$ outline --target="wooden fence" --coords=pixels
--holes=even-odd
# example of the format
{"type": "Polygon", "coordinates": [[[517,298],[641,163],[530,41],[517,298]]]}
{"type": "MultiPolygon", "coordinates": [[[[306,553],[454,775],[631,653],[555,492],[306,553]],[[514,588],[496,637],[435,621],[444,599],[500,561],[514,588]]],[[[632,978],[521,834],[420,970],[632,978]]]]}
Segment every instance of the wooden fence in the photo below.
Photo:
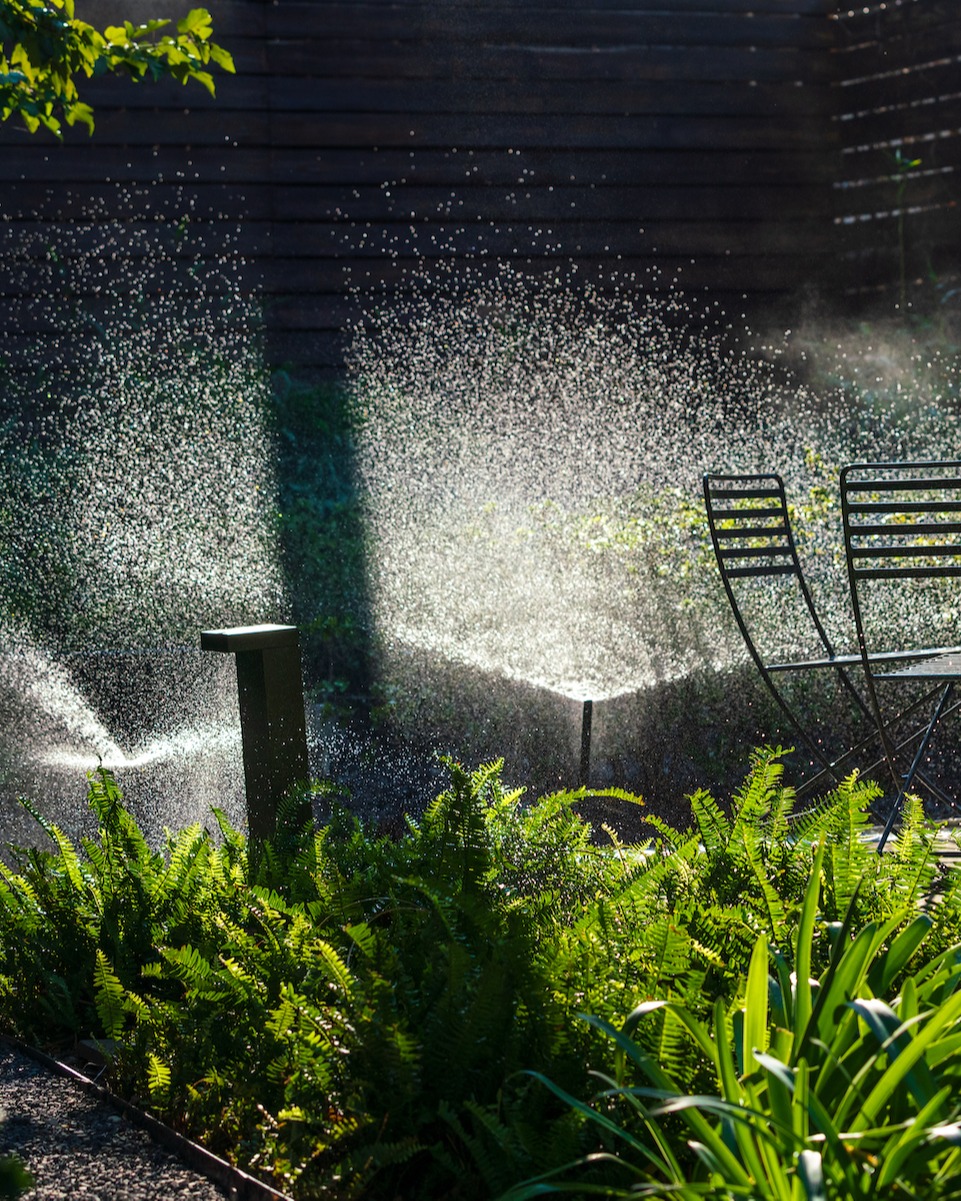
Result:
{"type": "Polygon", "coordinates": [[[958,204],[961,199],[961,21],[956,0],[874,0],[833,17],[837,32],[834,40],[836,109],[835,122],[841,147],[840,167],[836,184],[838,233],[843,256],[842,288],[849,294],[869,299],[881,294],[893,308],[927,291],[927,303],[955,304],[961,282],[961,239],[958,204]]]}
{"type": "MultiPolygon", "coordinates": [[[[939,263],[956,241],[946,218],[956,187],[959,35],[950,18],[951,0],[891,0],[857,16],[838,15],[830,0],[208,0],[219,40],[233,51],[239,73],[219,77],[216,101],[196,89],[99,80],[90,90],[98,111],[96,135],[69,130],[63,144],[1,126],[0,327],[8,351],[49,331],[51,319],[30,302],[34,292],[62,286],[71,302],[91,304],[134,272],[140,289],[204,285],[264,297],[271,359],[335,370],[343,355],[344,329],[370,301],[466,266],[481,274],[506,261],[529,274],[569,272],[603,287],[681,288],[724,305],[773,305],[811,289],[824,293],[889,285],[900,269],[888,243],[901,230],[890,190],[909,192],[911,264],[922,250],[939,263]],[[921,166],[891,170],[889,151],[919,138],[921,166]],[[894,109],[887,102],[888,74],[910,62],[910,89],[900,75],[894,109]]],[[[156,12],[154,0],[103,0],[103,13],[90,3],[91,18],[156,12]]]]}

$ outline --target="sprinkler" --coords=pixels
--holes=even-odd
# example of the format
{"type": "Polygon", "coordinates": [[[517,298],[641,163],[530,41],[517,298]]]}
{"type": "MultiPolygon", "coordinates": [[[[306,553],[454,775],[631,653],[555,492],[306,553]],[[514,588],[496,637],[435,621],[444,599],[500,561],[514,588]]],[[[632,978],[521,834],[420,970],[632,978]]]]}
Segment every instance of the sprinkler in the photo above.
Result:
{"type": "Polygon", "coordinates": [[[579,774],[578,782],[581,787],[587,787],[589,783],[593,703],[592,699],[584,699],[582,711],[579,774]]]}
{"type": "MultiPolygon", "coordinates": [[[[278,806],[295,788],[307,785],[309,772],[298,630],[295,626],[264,625],[202,631],[201,649],[234,654],[236,658],[249,836],[252,844],[261,843],[276,832],[278,806]]],[[[307,799],[291,817],[297,826],[307,823],[312,815],[307,799]]]]}

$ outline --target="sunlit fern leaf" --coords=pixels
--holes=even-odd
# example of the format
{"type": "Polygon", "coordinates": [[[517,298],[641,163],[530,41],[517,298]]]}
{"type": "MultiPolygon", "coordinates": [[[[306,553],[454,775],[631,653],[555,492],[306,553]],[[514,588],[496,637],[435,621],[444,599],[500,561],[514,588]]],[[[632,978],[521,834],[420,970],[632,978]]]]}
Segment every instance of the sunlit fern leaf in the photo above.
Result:
{"type": "MultiPolygon", "coordinates": [[[[690,1077],[695,1057],[690,1038],[683,1024],[670,1008],[666,1007],[653,1013],[643,1028],[643,1045],[663,1070],[673,1077],[682,1079],[690,1077]]],[[[656,995],[667,999],[674,993],[674,989],[662,988],[656,995]]],[[[698,996],[699,1005],[704,1002],[698,996]]]]}
{"type": "MultiPolygon", "coordinates": [[[[666,855],[692,840],[692,833],[690,829],[679,830],[654,813],[646,813],[644,819],[645,824],[650,826],[657,834],[661,852],[666,855]]],[[[696,846],[697,838],[695,834],[694,838],[696,846]]]]}
{"type": "Polygon", "coordinates": [[[269,1016],[265,1022],[265,1028],[281,1040],[287,1038],[291,1030],[296,1024],[297,1011],[294,999],[296,995],[290,985],[282,985],[279,1003],[271,1010],[269,1016]]]}
{"type": "Polygon", "coordinates": [[[491,764],[471,773],[451,758],[444,761],[450,775],[449,785],[426,809],[422,823],[428,849],[434,858],[433,869],[439,877],[459,880],[462,890],[477,888],[489,865],[484,812],[485,790],[493,786],[500,769],[500,763],[491,764]]]}
{"type": "Polygon", "coordinates": [[[122,793],[112,772],[102,766],[94,771],[87,773],[87,801],[97,818],[100,825],[108,827],[112,825],[116,812],[122,804],[122,793]]]}
{"type": "Polygon", "coordinates": [[[360,922],[345,927],[344,932],[354,943],[365,959],[374,961],[378,950],[378,940],[372,928],[365,922],[360,922]]]}
{"type": "Polygon", "coordinates": [[[242,879],[246,880],[249,866],[246,841],[243,834],[231,824],[225,812],[221,808],[213,807],[212,813],[222,840],[221,852],[223,878],[234,874],[238,880],[242,879]]]}
{"type": "Polygon", "coordinates": [[[66,875],[70,883],[78,894],[85,891],[85,882],[76,850],[72,842],[58,826],[54,825],[50,828],[59,856],[59,866],[66,875]]]}
{"type": "Polygon", "coordinates": [[[938,863],[935,845],[935,832],[925,818],[922,802],[916,794],[908,794],[903,801],[899,826],[890,859],[884,856],[884,866],[891,866],[891,884],[901,902],[905,904],[915,904],[918,899],[927,895],[938,872],[938,863]]]}
{"type": "Polygon", "coordinates": [[[754,751],[751,768],[743,783],[735,792],[733,797],[734,825],[745,824],[756,830],[763,825],[777,804],[777,793],[782,788],[783,766],[780,757],[784,752],[779,748],[764,747],[754,751]]]}
{"type": "Polygon", "coordinates": [[[841,782],[835,792],[837,803],[830,811],[825,811],[825,821],[822,825],[826,835],[826,901],[830,903],[836,917],[844,913],[861,885],[866,869],[875,866],[873,849],[866,840],[870,819],[864,800],[865,795],[855,775],[841,782]]]}
{"type": "Polygon", "coordinates": [[[311,956],[315,964],[319,966],[330,982],[337,987],[346,999],[352,999],[355,981],[348,967],[338,953],[327,941],[320,939],[314,939],[310,945],[311,956]]]}
{"type": "Polygon", "coordinates": [[[690,796],[691,811],[697,830],[706,852],[710,854],[723,852],[727,847],[731,833],[731,825],[710,793],[703,789],[699,789],[690,796]]]}
{"type": "Polygon", "coordinates": [[[160,948],[160,952],[164,960],[170,967],[174,976],[191,989],[199,989],[205,985],[214,969],[211,963],[195,948],[188,945],[181,947],[160,948]]]}
{"type": "Polygon", "coordinates": [[[102,1024],[104,1036],[117,1041],[123,1033],[125,1015],[124,1004],[124,989],[102,949],[97,947],[93,972],[93,980],[96,1010],[102,1024]]]}
{"type": "Polygon", "coordinates": [[[797,794],[795,789],[783,783],[783,779],[779,779],[778,784],[773,790],[771,797],[771,809],[766,821],[767,839],[772,848],[777,849],[783,848],[787,840],[791,821],[797,801],[797,794]]]}
{"type": "Polygon", "coordinates": [[[168,1092],[171,1081],[171,1068],[154,1053],[150,1052],[147,1057],[146,1080],[151,1096],[163,1098],[168,1092]]]}
{"type": "Polygon", "coordinates": [[[769,933],[776,937],[785,923],[785,909],[781,898],[771,882],[764,852],[765,848],[763,835],[757,826],[739,817],[732,833],[731,843],[737,847],[741,857],[751,873],[764,908],[769,933]]]}
{"type": "Polygon", "coordinates": [[[166,870],[159,879],[158,885],[163,891],[180,895],[192,893],[197,883],[202,877],[199,869],[206,857],[209,847],[209,838],[198,822],[183,829],[168,839],[168,862],[166,870]]]}
{"type": "Polygon", "coordinates": [[[99,884],[104,878],[110,874],[111,866],[102,843],[93,839],[85,837],[81,841],[81,846],[89,865],[93,870],[94,877],[99,884]]]}
{"type": "Polygon", "coordinates": [[[33,884],[25,875],[13,872],[0,861],[0,876],[3,880],[4,887],[0,894],[0,901],[9,912],[16,915],[18,923],[25,923],[26,929],[35,929],[38,922],[44,917],[43,908],[38,894],[33,884]]]}
{"type": "Polygon", "coordinates": [[[47,818],[29,798],[22,796],[18,796],[18,803],[31,817],[40,827],[40,828],[52,838],[53,823],[47,818]]]}
{"type": "Polygon", "coordinates": [[[88,773],[88,803],[98,819],[101,838],[107,846],[116,846],[129,861],[144,864],[150,863],[154,857],[138,824],[123,804],[123,795],[112,772],[101,766],[95,771],[88,773]]]}
{"type": "Polygon", "coordinates": [[[691,941],[687,931],[678,927],[670,916],[663,916],[647,925],[638,935],[642,939],[645,955],[650,965],[650,985],[656,991],[664,982],[669,984],[678,976],[687,970],[690,964],[691,941]]]}
{"type": "Polygon", "coordinates": [[[224,980],[232,985],[237,993],[256,996],[262,991],[262,984],[260,978],[253,970],[249,970],[233,956],[222,956],[221,961],[224,971],[224,980]]]}

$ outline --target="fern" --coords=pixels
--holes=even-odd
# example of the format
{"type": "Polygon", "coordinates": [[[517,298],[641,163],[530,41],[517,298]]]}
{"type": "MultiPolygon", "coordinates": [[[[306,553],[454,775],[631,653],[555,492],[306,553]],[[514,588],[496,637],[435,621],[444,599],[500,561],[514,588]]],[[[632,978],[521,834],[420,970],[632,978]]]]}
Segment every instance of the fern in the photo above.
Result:
{"type": "Polygon", "coordinates": [[[692,814],[705,851],[709,855],[721,853],[725,850],[730,840],[732,831],[731,825],[720,809],[712,796],[705,790],[699,789],[690,798],[692,814]]]}
{"type": "Polygon", "coordinates": [[[169,1092],[172,1077],[170,1067],[152,1052],[147,1055],[147,1065],[146,1078],[149,1091],[152,1100],[163,1101],[169,1092]]]}
{"type": "Polygon", "coordinates": [[[109,1039],[119,1040],[123,1032],[125,1022],[124,989],[102,949],[96,948],[93,979],[96,1009],[101,1021],[103,1034],[109,1039]]]}
{"type": "MultiPolygon", "coordinates": [[[[592,1150],[584,1120],[521,1073],[549,1073],[570,1096],[590,1090],[588,1068],[598,1057],[597,1029],[576,1020],[584,1011],[619,1026],[644,998],[668,998],[637,1033],[651,1062],[691,1087],[705,1084],[705,1060],[677,1017],[677,1005],[707,1028],[720,1011],[731,1037],[740,979],[764,938],[772,946],[772,1002],[786,1018],[795,1005],[792,971],[823,976],[831,965],[831,927],[822,926],[802,955],[797,930],[811,918],[812,872],[826,921],[839,904],[885,939],[891,955],[869,984],[880,991],[896,989],[918,957],[916,911],[930,908],[928,944],[945,957],[926,996],[948,989],[953,939],[961,916],[961,881],[939,879],[921,813],[908,809],[899,846],[879,861],[861,837],[873,792],[855,778],[801,813],[773,749],[758,751],[742,785],[728,801],[704,790],[692,802],[692,823],[680,829],[644,811],[651,842],[642,847],[596,836],[575,810],[583,789],[530,802],[501,783],[499,763],[473,769],[448,763],[449,784],[425,814],[388,839],[333,802],[322,831],[288,831],[250,870],[244,838],[219,814],[214,834],[195,826],[167,835],[162,852],[149,850],[108,773],[90,781],[100,832],[75,848],[53,838],[51,851],[17,853],[15,866],[0,865],[0,1015],[5,1026],[51,1045],[96,1031],[121,1038],[113,1079],[207,1143],[311,1197],[361,1190],[376,1197],[488,1195],[529,1170],[544,1171],[592,1150]],[[935,887],[944,895],[938,908],[928,903],[935,887]]],[[[752,989],[761,992],[756,960],[752,989]]]]}

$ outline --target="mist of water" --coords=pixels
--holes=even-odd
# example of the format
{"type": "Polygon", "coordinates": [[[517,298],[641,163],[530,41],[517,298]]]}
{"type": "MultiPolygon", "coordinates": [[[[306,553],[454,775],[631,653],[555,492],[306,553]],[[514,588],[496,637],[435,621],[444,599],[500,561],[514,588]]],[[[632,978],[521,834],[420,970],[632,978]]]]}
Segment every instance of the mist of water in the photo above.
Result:
{"type": "Polygon", "coordinates": [[[25,278],[16,321],[35,335],[6,355],[1,383],[0,460],[4,501],[0,539],[0,685],[7,714],[3,751],[8,787],[44,792],[44,806],[58,811],[54,793],[64,793],[63,814],[71,812],[85,772],[102,761],[135,793],[139,816],[154,830],[178,816],[196,820],[214,803],[242,818],[239,737],[231,662],[202,663],[198,636],[202,628],[282,619],[286,605],[273,525],[275,487],[273,449],[266,421],[268,395],[256,311],[244,298],[237,260],[230,255],[201,273],[187,227],[174,228],[159,215],[149,226],[65,227],[54,250],[23,238],[9,266],[25,278]]]}
{"type": "MultiPolygon", "coordinates": [[[[806,330],[753,335],[744,323],[628,278],[603,293],[560,275],[537,281],[485,262],[483,271],[438,269],[409,289],[407,301],[369,312],[356,332],[349,370],[366,532],[369,594],[382,679],[399,696],[414,691],[410,664],[431,661],[581,699],[623,696],[744,659],[709,557],[698,489],[703,471],[779,471],[803,510],[802,549],[840,642],[851,641],[836,508],[826,501],[841,463],[855,458],[944,457],[958,444],[957,367],[806,330]]],[[[121,227],[101,242],[102,223],[93,220],[53,253],[25,243],[22,328],[40,331],[28,348],[8,356],[2,379],[0,558],[0,701],[5,715],[2,765],[9,792],[27,780],[49,800],[60,790],[64,813],[78,809],[82,769],[103,762],[131,784],[148,825],[196,820],[211,802],[237,809],[241,786],[232,664],[217,655],[202,663],[194,641],[203,627],[282,620],[288,611],[272,522],[274,454],[264,417],[268,397],[256,324],[229,253],[203,278],[181,242],[186,233],[162,219],[137,233],[121,227]],[[68,298],[94,294],[96,312],[68,298]]],[[[789,651],[795,626],[783,617],[778,626],[789,651]]]]}
{"type": "MultiPolygon", "coordinates": [[[[844,575],[837,504],[814,499],[837,492],[837,468],[853,459],[948,457],[958,444],[958,367],[946,358],[939,363],[942,394],[923,389],[930,381],[908,362],[893,389],[866,337],[832,343],[829,329],[755,334],[718,313],[699,311],[679,292],[656,296],[630,280],[603,294],[557,278],[535,284],[505,266],[497,275],[425,280],[404,306],[392,308],[357,333],[352,364],[352,384],[360,430],[360,459],[371,544],[369,585],[385,673],[402,677],[407,656],[419,651],[578,697],[606,698],[744,659],[745,652],[721,595],[699,499],[704,471],[779,471],[794,502],[818,512],[801,532],[801,547],[838,641],[849,646],[853,633],[844,575]]],[[[788,652],[795,628],[784,620],[780,632],[788,652]]]]}

